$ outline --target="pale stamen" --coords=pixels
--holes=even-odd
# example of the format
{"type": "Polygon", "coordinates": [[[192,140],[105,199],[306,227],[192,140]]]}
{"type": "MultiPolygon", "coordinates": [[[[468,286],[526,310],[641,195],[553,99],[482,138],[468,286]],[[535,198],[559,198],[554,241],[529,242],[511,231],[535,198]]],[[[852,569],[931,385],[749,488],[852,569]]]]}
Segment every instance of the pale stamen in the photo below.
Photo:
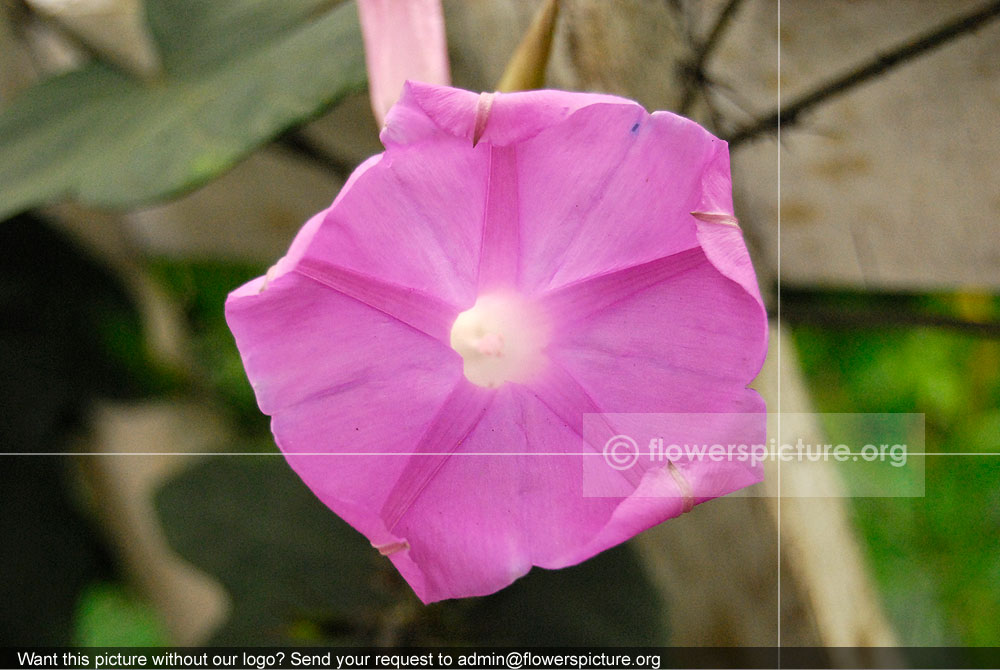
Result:
{"type": "Polygon", "coordinates": [[[490,295],[480,297],[473,307],[458,316],[451,330],[450,344],[463,358],[465,375],[473,384],[494,389],[507,381],[526,382],[541,365],[541,352],[547,342],[547,330],[535,308],[516,296],[490,295]]]}

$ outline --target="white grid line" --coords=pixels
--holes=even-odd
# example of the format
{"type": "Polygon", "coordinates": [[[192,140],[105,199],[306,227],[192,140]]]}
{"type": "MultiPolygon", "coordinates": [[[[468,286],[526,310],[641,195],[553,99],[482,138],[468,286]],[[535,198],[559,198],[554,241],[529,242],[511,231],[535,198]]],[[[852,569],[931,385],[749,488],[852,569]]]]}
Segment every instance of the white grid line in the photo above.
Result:
{"type": "MultiPolygon", "coordinates": [[[[50,457],[91,456],[270,456],[385,456],[393,457],[418,456],[532,456],[538,457],[561,456],[573,456],[605,457],[599,452],[349,452],[207,452],[178,451],[174,452],[90,452],[65,451],[61,452],[0,452],[0,457],[23,457],[46,456],[50,457]]],[[[952,456],[973,457],[1000,457],[1000,452],[906,452],[905,457],[948,457],[952,456]]],[[[815,462],[821,459],[811,458],[807,452],[801,458],[777,458],[778,462],[784,461],[815,462]]],[[[713,455],[707,452],[703,455],[692,453],[694,459],[717,461],[719,454],[713,455]]],[[[841,456],[858,456],[864,458],[867,452],[849,452],[839,452],[841,456]]],[[[749,453],[747,457],[733,456],[732,461],[749,461],[749,453]]],[[[865,460],[873,465],[886,462],[881,456],[879,460],[865,460]]],[[[767,458],[773,458],[781,452],[767,452],[767,458]]],[[[838,460],[831,453],[824,461],[838,460]]],[[[656,457],[654,460],[665,462],[670,459],[656,457]]],[[[756,460],[764,460],[763,456],[757,455],[756,460]]]]}
{"type": "MultiPolygon", "coordinates": [[[[781,257],[781,118],[779,113],[777,127],[776,157],[777,161],[777,245],[776,282],[777,286],[776,311],[778,339],[777,348],[777,434],[781,436],[781,257]]],[[[777,627],[778,667],[781,667],[781,528],[781,459],[777,464],[777,500],[776,504],[777,514],[777,627]]],[[[781,0],[777,1],[777,109],[781,110],[781,0]]]]}

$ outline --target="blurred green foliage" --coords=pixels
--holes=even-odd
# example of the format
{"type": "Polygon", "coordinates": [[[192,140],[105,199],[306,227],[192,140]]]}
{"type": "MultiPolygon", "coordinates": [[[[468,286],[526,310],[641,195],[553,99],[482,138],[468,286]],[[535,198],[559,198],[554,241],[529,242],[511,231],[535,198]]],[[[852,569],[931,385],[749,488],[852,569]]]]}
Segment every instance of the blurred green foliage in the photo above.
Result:
{"type": "MultiPolygon", "coordinates": [[[[921,498],[855,498],[851,500],[855,524],[865,540],[872,568],[903,645],[943,645],[1000,646],[1000,511],[1000,456],[963,456],[947,454],[1000,452],[1000,341],[938,328],[892,325],[877,317],[871,322],[883,326],[841,328],[798,325],[793,332],[815,406],[821,412],[917,412],[926,414],[926,451],[930,454],[925,461],[925,496],[921,498]]],[[[1000,323],[1000,298],[966,293],[955,294],[882,296],[848,292],[810,293],[792,297],[822,309],[882,315],[904,308],[912,315],[942,316],[969,323],[1000,323]]]]}
{"type": "Polygon", "coordinates": [[[77,605],[72,643],[77,646],[160,646],[169,645],[169,639],[159,619],[158,612],[141,597],[122,584],[102,581],[93,583],[81,593],[77,605]]]}
{"type": "Polygon", "coordinates": [[[280,132],[314,116],[349,93],[363,88],[366,80],[358,21],[354,4],[325,0],[148,0],[144,3],[150,29],[165,66],[162,75],[146,82],[99,61],[43,81],[25,91],[0,113],[0,220],[34,206],[69,196],[91,205],[123,208],[158,200],[209,181],[280,132]]]}
{"type": "Polygon", "coordinates": [[[167,258],[155,258],[149,260],[149,270],[182,310],[190,337],[189,343],[195,358],[195,371],[210,391],[219,408],[229,416],[235,429],[242,435],[252,438],[268,435],[268,419],[259,410],[233,339],[225,321],[224,309],[225,299],[230,291],[265,272],[267,268],[260,264],[232,262],[192,261],[167,258]]]}

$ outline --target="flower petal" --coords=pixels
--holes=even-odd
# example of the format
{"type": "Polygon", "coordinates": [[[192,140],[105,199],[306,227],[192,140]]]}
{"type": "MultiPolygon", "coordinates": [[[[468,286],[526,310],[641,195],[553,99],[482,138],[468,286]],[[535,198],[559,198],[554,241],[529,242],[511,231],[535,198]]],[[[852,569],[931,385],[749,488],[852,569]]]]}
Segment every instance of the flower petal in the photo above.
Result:
{"type": "Polygon", "coordinates": [[[270,415],[311,398],[339,394],[345,390],[368,385],[370,394],[377,395],[393,382],[391,371],[393,366],[438,374],[451,379],[462,373],[461,357],[448,346],[392,316],[292,270],[275,278],[264,288],[261,279],[255,280],[231,294],[226,303],[226,320],[233,334],[262,411],[270,415]]]}
{"type": "Polygon", "coordinates": [[[472,433],[462,442],[461,451],[447,461],[396,525],[395,534],[407,538],[409,549],[406,556],[390,556],[424,602],[492,593],[527,573],[533,565],[555,565],[597,534],[611,516],[618,500],[582,497],[581,439],[524,387],[508,384],[498,390],[491,406],[472,433]]]}
{"type": "MultiPolygon", "coordinates": [[[[686,506],[682,495],[678,495],[676,481],[667,467],[647,469],[642,481],[633,495],[622,501],[614,510],[610,518],[596,535],[577,549],[576,553],[566,557],[564,565],[572,565],[631,538],[647,529],[683,513],[686,506]]],[[[735,462],[696,462],[693,466],[678,465],[698,503],[733,492],[763,480],[763,468],[759,465],[753,467],[745,463],[735,462]]],[[[541,567],[563,567],[557,565],[541,567]]],[[[763,435],[761,430],[760,438],[762,443],[763,435]]],[[[745,432],[736,439],[742,439],[745,432]]],[[[763,402],[759,409],[763,412],[763,402]]]]}
{"type": "Polygon", "coordinates": [[[444,343],[448,343],[450,339],[450,329],[457,316],[456,309],[431,296],[337,267],[313,257],[304,257],[295,268],[298,273],[334,290],[368,305],[444,343]]]}
{"type": "Polygon", "coordinates": [[[498,290],[516,289],[519,261],[517,189],[516,153],[514,147],[499,147],[491,146],[486,208],[483,225],[482,247],[478,276],[478,291],[480,295],[498,290]]]}
{"type": "Polygon", "coordinates": [[[702,202],[701,185],[704,169],[722,143],[692,121],[670,114],[647,115],[639,106],[594,105],[578,111],[566,120],[518,146],[522,252],[521,288],[530,292],[558,287],[581,279],[648,262],[698,245],[695,222],[690,213],[702,202]]]}
{"type": "MultiPolygon", "coordinates": [[[[517,384],[502,387],[474,430],[462,442],[461,448],[441,466],[393,529],[396,536],[406,538],[407,551],[389,555],[423,602],[493,593],[536,567],[559,568],[580,562],[664,520],[681,514],[686,508],[685,497],[665,465],[648,470],[637,486],[632,484],[633,497],[587,497],[582,490],[584,457],[582,437],[530,390],[517,384]]],[[[701,500],[718,494],[720,479],[731,490],[759,481],[759,475],[722,464],[717,475],[704,468],[690,477],[701,500]]]]}
{"type": "Polygon", "coordinates": [[[639,292],[652,287],[704,263],[705,255],[701,249],[695,248],[628,268],[586,278],[543,294],[538,299],[542,312],[564,329],[572,328],[574,323],[584,321],[591,315],[599,312],[639,292]]]}
{"type": "Polygon", "coordinates": [[[638,103],[611,95],[544,90],[509,93],[478,94],[459,89],[429,85],[411,81],[406,84],[399,101],[388,114],[381,138],[386,147],[413,144],[434,137],[453,136],[471,143],[475,140],[505,146],[527,139],[560,122],[581,108],[596,104],[611,104],[641,110],[638,103]],[[477,137],[477,118],[481,121],[480,106],[481,95],[492,96],[487,117],[477,137]]]}
{"type": "MultiPolygon", "coordinates": [[[[721,273],[744,288],[759,304],[763,313],[764,307],[753,267],[737,221],[733,212],[728,145],[723,141],[715,146],[715,151],[705,167],[702,177],[702,200],[692,215],[696,220],[698,241],[709,259],[721,273]]],[[[765,351],[768,334],[766,319],[760,327],[765,351]]]]}
{"type": "Polygon", "coordinates": [[[448,397],[415,446],[413,454],[383,504],[381,516],[391,531],[424,489],[477,425],[492,402],[495,392],[472,384],[463,378],[459,382],[448,397]]]}
{"type": "MultiPolygon", "coordinates": [[[[684,269],[657,284],[612,303],[587,317],[584,328],[565,322],[552,328],[557,339],[550,344],[549,351],[592,395],[604,412],[743,412],[754,394],[743,389],[758,373],[767,345],[759,333],[767,319],[755,297],[722,275],[701,251],[702,263],[692,266],[688,253],[673,256],[684,269]]],[[[605,286],[599,278],[590,283],[595,292],[611,290],[617,296],[617,286],[605,286]]],[[[589,285],[584,281],[577,290],[589,285]]]]}
{"type": "Polygon", "coordinates": [[[378,123],[382,125],[385,115],[399,97],[406,79],[418,80],[434,84],[450,84],[450,76],[443,14],[440,0],[358,0],[358,9],[364,42],[372,108],[378,123]]]}
{"type": "Polygon", "coordinates": [[[412,451],[459,381],[464,382],[460,357],[449,347],[367,305],[292,271],[277,278],[263,293],[232,296],[227,302],[227,316],[263,412],[272,414],[272,432],[291,466],[326,505],[383,549],[406,541],[391,532],[379,512],[407,466],[412,451]]]}
{"type": "Polygon", "coordinates": [[[422,148],[419,152],[397,149],[384,154],[343,190],[329,210],[322,226],[316,231],[305,257],[433,296],[448,304],[466,308],[474,302],[482,234],[490,147],[471,148],[452,138],[422,148]]]}

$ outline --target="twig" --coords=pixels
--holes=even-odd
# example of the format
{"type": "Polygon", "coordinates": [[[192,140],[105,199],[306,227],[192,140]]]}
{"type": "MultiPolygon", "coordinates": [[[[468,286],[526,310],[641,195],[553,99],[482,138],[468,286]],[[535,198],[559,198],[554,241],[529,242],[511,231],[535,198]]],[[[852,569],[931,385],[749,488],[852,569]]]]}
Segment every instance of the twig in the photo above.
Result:
{"type": "Polygon", "coordinates": [[[764,134],[776,131],[778,126],[794,123],[803,112],[837,95],[842,94],[869,80],[944,44],[955,38],[975,30],[1000,15],[1000,1],[996,1],[884,53],[877,55],[866,63],[841,75],[793,100],[786,105],[752,122],[731,134],[727,139],[731,148],[764,134]]]}
{"type": "Polygon", "coordinates": [[[866,309],[844,309],[804,304],[785,299],[782,304],[782,318],[792,324],[812,325],[832,329],[848,329],[853,330],[887,328],[903,326],[935,328],[954,331],[990,339],[1000,339],[1000,322],[975,322],[947,316],[898,310],[866,309]]]}
{"type": "Polygon", "coordinates": [[[683,68],[686,74],[684,94],[678,110],[680,114],[685,115],[689,112],[695,100],[699,87],[705,83],[705,74],[704,69],[708,59],[720,41],[740,4],[742,0],[730,0],[720,12],[707,38],[696,47],[691,61],[683,68]]]}

